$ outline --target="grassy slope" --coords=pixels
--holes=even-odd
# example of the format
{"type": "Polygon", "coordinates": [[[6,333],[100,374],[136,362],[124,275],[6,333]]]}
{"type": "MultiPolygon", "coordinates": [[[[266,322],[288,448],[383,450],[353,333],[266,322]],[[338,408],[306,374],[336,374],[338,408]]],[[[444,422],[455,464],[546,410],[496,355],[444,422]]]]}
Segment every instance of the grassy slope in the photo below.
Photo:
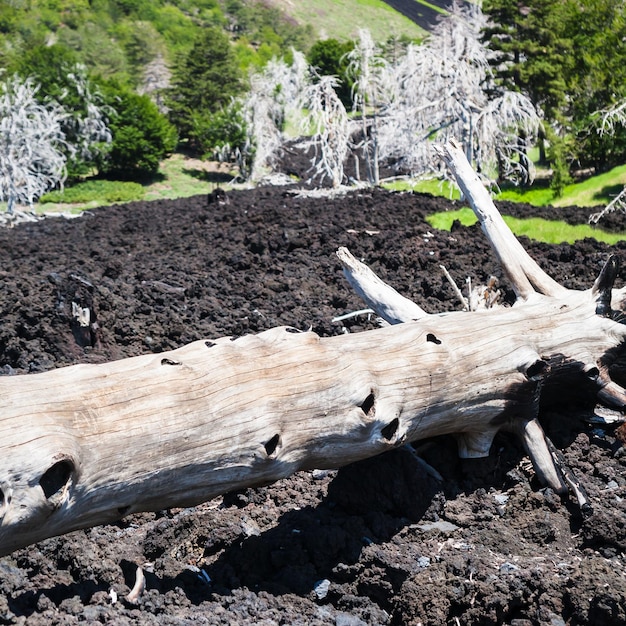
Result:
{"type": "Polygon", "coordinates": [[[556,207],[569,206],[589,206],[606,205],[617,195],[626,184],[626,164],[615,168],[603,174],[567,186],[561,197],[556,198],[550,189],[538,186],[523,192],[515,190],[507,191],[500,195],[502,199],[531,203],[540,206],[551,204],[556,207]]]}
{"type": "Polygon", "coordinates": [[[354,38],[357,34],[359,28],[367,28],[376,42],[388,40],[390,34],[407,36],[413,39],[423,38],[425,31],[380,0],[344,0],[340,2],[333,0],[270,0],[269,3],[280,8],[300,24],[311,24],[321,38],[334,38],[343,40],[354,38]]]}
{"type": "MultiPolygon", "coordinates": [[[[161,163],[160,174],[155,181],[144,184],[144,200],[172,199],[208,193],[212,191],[218,186],[228,187],[236,174],[236,170],[224,164],[205,162],[195,159],[190,159],[179,153],[173,155],[161,163]]],[[[109,204],[106,200],[92,200],[92,201],[74,204],[67,204],[52,202],[36,203],[35,208],[38,213],[66,211],[73,213],[109,204]]],[[[4,210],[5,204],[0,203],[0,211],[4,210]]]]}
{"type": "MultiPolygon", "coordinates": [[[[504,220],[516,236],[526,236],[535,240],[547,243],[571,243],[587,238],[592,238],[610,245],[626,239],[626,232],[617,233],[607,232],[588,224],[571,225],[559,220],[547,220],[540,218],[532,218],[522,219],[503,215],[504,220]]],[[[433,214],[427,217],[427,222],[435,228],[449,231],[454,220],[459,220],[462,225],[468,226],[477,223],[477,218],[468,206],[457,210],[433,214]]]]}

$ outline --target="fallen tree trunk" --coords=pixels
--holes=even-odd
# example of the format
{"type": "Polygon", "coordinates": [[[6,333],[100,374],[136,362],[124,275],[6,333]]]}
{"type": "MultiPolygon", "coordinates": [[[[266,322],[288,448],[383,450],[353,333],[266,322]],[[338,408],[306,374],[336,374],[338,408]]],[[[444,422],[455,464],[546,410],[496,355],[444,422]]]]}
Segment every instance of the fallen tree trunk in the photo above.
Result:
{"type": "Polygon", "coordinates": [[[193,505],[234,489],[269,483],[301,469],[338,467],[428,436],[454,434],[463,457],[486,456],[496,432],[504,428],[521,435],[540,478],[560,493],[567,490],[567,477],[562,474],[537,419],[540,393],[553,377],[567,378],[575,386],[583,379],[602,401],[623,410],[626,405],[625,391],[608,378],[608,365],[623,349],[626,327],[613,319],[612,301],[623,310],[624,291],[612,291],[617,267],[612,257],[593,287],[585,291],[566,290],[541,270],[511,234],[462,153],[454,144],[442,152],[475,210],[519,298],[512,308],[430,315],[400,295],[342,248],[338,253],[349,280],[368,304],[391,325],[375,331],[327,338],[285,327],[250,336],[195,342],[172,352],[131,358],[102,365],[77,365],[41,374],[0,378],[0,551],[2,555],[48,537],[118,519],[130,513],[193,505]]]}

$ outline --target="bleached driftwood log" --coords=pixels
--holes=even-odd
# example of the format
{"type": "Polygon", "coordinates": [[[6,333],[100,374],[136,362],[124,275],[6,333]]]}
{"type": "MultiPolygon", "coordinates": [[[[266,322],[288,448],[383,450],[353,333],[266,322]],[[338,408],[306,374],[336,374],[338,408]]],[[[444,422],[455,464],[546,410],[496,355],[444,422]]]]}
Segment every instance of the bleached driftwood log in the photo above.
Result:
{"type": "Polygon", "coordinates": [[[611,303],[623,310],[624,290],[612,291],[617,262],[611,258],[593,287],[585,291],[567,291],[543,272],[511,234],[459,148],[449,144],[443,154],[461,184],[519,297],[516,306],[470,313],[428,314],[384,283],[345,250],[338,251],[348,278],[370,306],[392,325],[374,331],[327,338],[285,327],[250,336],[196,342],[168,353],[146,355],[101,365],[78,365],[40,374],[0,378],[0,554],[70,530],[111,522],[134,512],[193,505],[234,489],[269,483],[303,468],[335,468],[419,439],[449,433],[457,437],[461,457],[487,456],[494,434],[503,427],[521,435],[541,479],[561,493],[567,488],[536,418],[542,383],[552,376],[586,376],[602,401],[623,410],[626,402],[625,390],[608,380],[607,365],[623,347],[626,327],[612,319],[611,303]]]}

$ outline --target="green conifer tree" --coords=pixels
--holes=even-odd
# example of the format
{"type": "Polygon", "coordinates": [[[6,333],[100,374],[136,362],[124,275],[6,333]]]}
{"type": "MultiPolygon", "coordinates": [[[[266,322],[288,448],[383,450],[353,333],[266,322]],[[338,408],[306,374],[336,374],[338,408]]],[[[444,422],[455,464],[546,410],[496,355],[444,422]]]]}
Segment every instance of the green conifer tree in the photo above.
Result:
{"type": "Polygon", "coordinates": [[[197,131],[193,124],[199,114],[209,115],[217,112],[230,103],[232,98],[243,92],[244,83],[241,71],[238,66],[232,46],[226,34],[218,28],[210,27],[203,30],[189,54],[174,68],[168,102],[171,120],[177,128],[181,139],[191,140],[197,131]]]}

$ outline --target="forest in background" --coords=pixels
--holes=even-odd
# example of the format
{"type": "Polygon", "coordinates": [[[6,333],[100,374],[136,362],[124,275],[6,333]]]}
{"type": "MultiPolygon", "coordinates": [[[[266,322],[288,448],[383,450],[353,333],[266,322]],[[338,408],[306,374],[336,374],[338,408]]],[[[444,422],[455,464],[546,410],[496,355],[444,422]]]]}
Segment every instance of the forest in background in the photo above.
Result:
{"type": "Polygon", "coordinates": [[[3,0],[0,4],[0,66],[10,71],[22,56],[35,47],[58,44],[75,52],[78,60],[87,66],[91,74],[131,85],[139,90],[145,78],[145,66],[161,56],[167,65],[175,64],[177,58],[188,54],[202,29],[210,26],[228,32],[240,67],[260,66],[274,56],[281,56],[293,48],[306,51],[317,38],[311,27],[298,25],[280,10],[262,3],[239,0],[37,0],[3,0]]]}
{"type": "MultiPolygon", "coordinates": [[[[156,173],[162,158],[178,148],[202,157],[219,153],[234,161],[247,149],[250,156],[260,148],[249,128],[240,103],[254,86],[253,75],[263,75],[271,63],[293,64],[296,52],[305,54],[306,63],[321,77],[335,76],[332,88],[351,116],[353,108],[371,118],[390,109],[373,82],[364,86],[367,77],[356,75],[345,59],[360,45],[357,40],[320,39],[311,27],[303,27],[276,8],[261,2],[237,0],[164,1],[128,0],[61,1],[7,0],[0,2],[0,66],[3,78],[16,75],[34,82],[31,96],[44,106],[51,101],[60,102],[73,119],[72,132],[63,135],[71,144],[86,128],[92,130],[90,150],[76,150],[66,159],[69,184],[95,171],[102,176],[136,179],[156,173]],[[77,67],[83,67],[82,84],[76,85],[77,67]],[[108,133],[92,131],[106,120],[108,133]],[[99,110],[97,125],[88,115],[99,110]]],[[[414,78],[411,89],[444,89],[446,82],[469,72],[476,84],[464,85],[450,109],[460,104],[455,121],[435,121],[427,131],[428,139],[439,139],[442,131],[453,123],[473,127],[477,119],[505,93],[515,93],[531,102],[542,123],[536,139],[541,158],[557,190],[567,184],[575,172],[599,173],[626,161],[623,103],[626,96],[625,8],[621,0],[568,0],[556,4],[530,0],[523,6],[511,0],[484,0],[482,17],[465,30],[464,41],[432,48],[447,51],[456,47],[453,58],[446,52],[428,65],[441,67],[418,85],[414,78]]],[[[431,35],[416,40],[403,37],[376,42],[375,61],[394,71],[410,51],[420,50],[434,40],[431,35]]],[[[519,126],[519,161],[522,165],[533,137],[526,136],[527,128],[519,126]]],[[[286,119],[279,113],[276,123],[282,133],[286,119]]],[[[280,96],[286,86],[276,83],[274,96],[280,96]]],[[[474,157],[485,151],[478,145],[474,157]]]]}

